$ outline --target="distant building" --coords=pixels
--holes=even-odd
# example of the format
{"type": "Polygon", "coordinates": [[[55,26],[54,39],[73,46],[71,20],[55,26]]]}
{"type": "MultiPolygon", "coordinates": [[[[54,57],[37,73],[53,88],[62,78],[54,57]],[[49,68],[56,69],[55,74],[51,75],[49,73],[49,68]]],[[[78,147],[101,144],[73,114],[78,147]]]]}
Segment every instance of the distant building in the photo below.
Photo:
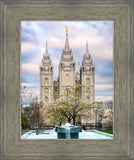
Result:
{"type": "Polygon", "coordinates": [[[92,60],[91,56],[88,50],[88,43],[86,43],[86,51],[83,58],[82,64],[80,67],[80,63],[78,64],[77,71],[76,70],[76,65],[73,58],[72,51],[69,46],[68,31],[68,29],[66,29],[66,37],[64,51],[63,49],[62,54],[59,65],[59,76],[57,80],[53,81],[53,67],[52,65],[50,56],[48,52],[47,43],[46,44],[46,50],[44,55],[43,56],[42,61],[40,67],[40,101],[44,103],[44,104],[54,102],[55,100],[60,98],[60,97],[63,93],[65,88],[68,87],[73,86],[82,85],[81,95],[83,99],[87,99],[91,101],[92,103],[95,99],[95,67],[92,60]]]}

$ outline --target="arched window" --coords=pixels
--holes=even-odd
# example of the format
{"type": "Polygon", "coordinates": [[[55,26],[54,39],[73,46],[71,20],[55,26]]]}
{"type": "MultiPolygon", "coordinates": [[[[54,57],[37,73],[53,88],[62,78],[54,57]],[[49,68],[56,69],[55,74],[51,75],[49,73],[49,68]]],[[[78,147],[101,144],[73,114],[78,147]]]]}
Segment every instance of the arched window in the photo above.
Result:
{"type": "Polygon", "coordinates": [[[69,74],[66,74],[66,85],[69,85],[69,74]]]}
{"type": "Polygon", "coordinates": [[[48,85],[48,78],[45,78],[45,85],[48,85]]]}
{"type": "Polygon", "coordinates": [[[88,77],[86,80],[86,85],[89,86],[90,84],[90,79],[88,77]]]}
{"type": "Polygon", "coordinates": [[[48,88],[45,88],[45,94],[48,94],[48,88]]]}

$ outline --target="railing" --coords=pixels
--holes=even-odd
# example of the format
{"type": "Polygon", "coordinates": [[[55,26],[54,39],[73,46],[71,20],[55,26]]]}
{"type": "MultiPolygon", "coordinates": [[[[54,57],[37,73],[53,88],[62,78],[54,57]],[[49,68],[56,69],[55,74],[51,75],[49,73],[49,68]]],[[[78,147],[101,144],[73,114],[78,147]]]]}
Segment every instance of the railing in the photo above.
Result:
{"type": "MultiPolygon", "coordinates": [[[[102,128],[102,124],[100,123],[82,123],[81,125],[79,124],[78,126],[82,126],[83,130],[84,128],[87,129],[97,129],[102,128]]],[[[43,128],[46,129],[51,129],[55,127],[54,125],[44,125],[43,128]]],[[[77,124],[75,125],[77,126],[77,124]]]]}
{"type": "Polygon", "coordinates": [[[97,129],[102,128],[102,124],[100,123],[84,123],[80,125],[84,128],[82,129],[97,129]]]}

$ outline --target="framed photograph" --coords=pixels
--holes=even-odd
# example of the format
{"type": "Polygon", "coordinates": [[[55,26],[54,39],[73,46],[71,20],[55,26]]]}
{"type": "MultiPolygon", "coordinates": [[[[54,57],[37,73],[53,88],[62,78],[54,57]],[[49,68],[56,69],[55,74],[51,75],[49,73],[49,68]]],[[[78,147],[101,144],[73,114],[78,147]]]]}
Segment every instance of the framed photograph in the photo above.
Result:
{"type": "Polygon", "coordinates": [[[36,21],[21,21],[21,87],[22,85],[21,94],[21,122],[22,134],[21,138],[26,139],[84,139],[113,139],[113,21],[36,21]],[[46,42],[45,47],[44,46],[44,38],[46,42]],[[74,45],[74,49],[69,46],[74,45]]]}
{"type": "Polygon", "coordinates": [[[89,1],[62,1],[46,1],[3,1],[1,3],[1,100],[1,159],[63,159],[134,159],[133,146],[134,121],[133,112],[133,30],[133,1],[121,0],[123,1],[89,1]]]}

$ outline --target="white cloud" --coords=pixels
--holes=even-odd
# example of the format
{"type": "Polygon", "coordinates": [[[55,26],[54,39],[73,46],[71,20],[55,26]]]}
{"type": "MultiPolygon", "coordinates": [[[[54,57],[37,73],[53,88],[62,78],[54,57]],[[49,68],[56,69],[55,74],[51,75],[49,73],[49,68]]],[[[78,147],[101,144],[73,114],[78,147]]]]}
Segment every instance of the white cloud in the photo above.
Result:
{"type": "Polygon", "coordinates": [[[32,51],[35,47],[39,47],[44,46],[46,41],[48,42],[48,46],[52,48],[57,50],[61,49],[61,53],[64,47],[65,41],[65,25],[67,25],[69,29],[69,40],[70,46],[72,49],[72,51],[77,52],[81,51],[82,56],[85,52],[85,44],[87,40],[89,44],[89,49],[92,53],[93,56],[100,59],[112,61],[112,57],[113,52],[112,47],[112,38],[110,34],[109,35],[108,25],[103,25],[105,24],[101,22],[100,21],[99,26],[97,22],[91,22],[90,21],[90,25],[80,22],[62,22],[58,23],[54,22],[45,22],[39,23],[31,22],[31,28],[35,30],[34,31],[36,34],[36,43],[33,45],[29,43],[28,45],[22,43],[22,52],[24,53],[30,49],[30,47],[32,51]],[[97,28],[91,25],[92,24],[93,24],[97,26],[97,28]]]}
{"type": "Polygon", "coordinates": [[[104,91],[108,90],[113,89],[113,84],[96,84],[95,86],[95,90],[98,91],[104,91]]]}
{"type": "Polygon", "coordinates": [[[21,53],[24,54],[29,54],[36,49],[37,49],[38,46],[37,46],[31,42],[22,42],[21,45],[21,53]]]}
{"type": "Polygon", "coordinates": [[[21,21],[21,27],[22,25],[23,29],[27,30],[25,29],[28,29],[27,22],[25,21],[21,21]]]}
{"type": "Polygon", "coordinates": [[[28,62],[30,63],[22,63],[21,68],[22,73],[28,74],[32,75],[30,74],[35,75],[39,75],[39,63],[30,62],[32,63],[28,62]]]}
{"type": "Polygon", "coordinates": [[[36,85],[33,83],[21,83],[22,88],[23,87],[27,87],[26,88],[28,87],[32,87],[36,85]]]}
{"type": "Polygon", "coordinates": [[[95,82],[112,82],[113,81],[113,77],[112,76],[108,77],[102,77],[96,76],[95,78],[95,82]]]}
{"type": "Polygon", "coordinates": [[[113,100],[113,96],[95,96],[95,101],[104,101],[113,100]]]}

